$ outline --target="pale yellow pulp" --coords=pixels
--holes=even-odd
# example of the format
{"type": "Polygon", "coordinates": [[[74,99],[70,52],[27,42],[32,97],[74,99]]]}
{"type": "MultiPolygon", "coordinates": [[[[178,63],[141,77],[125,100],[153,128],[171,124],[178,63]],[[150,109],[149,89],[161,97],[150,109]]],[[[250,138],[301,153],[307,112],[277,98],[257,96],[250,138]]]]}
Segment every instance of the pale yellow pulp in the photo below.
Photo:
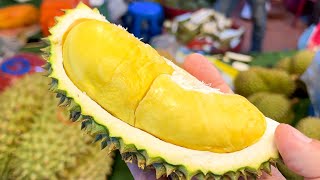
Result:
{"type": "Polygon", "coordinates": [[[232,152],[240,150],[257,142],[264,133],[266,128],[265,118],[262,113],[244,98],[238,95],[207,93],[185,89],[170,78],[174,70],[154,49],[135,38],[123,29],[113,24],[94,20],[83,20],[74,25],[65,36],[65,40],[63,44],[63,63],[68,76],[76,86],[111,114],[130,125],[145,131],[169,143],[195,150],[204,150],[214,152],[232,152]]]}

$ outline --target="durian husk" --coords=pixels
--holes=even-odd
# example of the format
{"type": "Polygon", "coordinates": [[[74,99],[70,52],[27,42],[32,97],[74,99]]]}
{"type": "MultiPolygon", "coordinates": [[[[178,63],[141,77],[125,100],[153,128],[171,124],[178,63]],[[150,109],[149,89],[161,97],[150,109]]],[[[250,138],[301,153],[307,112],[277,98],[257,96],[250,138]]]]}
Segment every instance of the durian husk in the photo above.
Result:
{"type": "MultiPolygon", "coordinates": [[[[46,70],[45,76],[49,77],[51,81],[49,90],[56,93],[56,97],[60,99],[58,105],[58,106],[65,107],[70,112],[70,120],[73,122],[81,122],[81,129],[85,131],[89,134],[94,137],[94,142],[100,143],[101,149],[105,149],[110,153],[118,149],[123,159],[126,163],[134,163],[141,169],[154,169],[156,174],[156,178],[167,177],[174,180],[179,179],[177,180],[191,179],[195,178],[200,180],[204,180],[208,179],[212,180],[229,179],[235,180],[240,178],[245,179],[255,179],[261,176],[263,172],[271,174],[271,165],[276,166],[277,158],[271,158],[263,163],[257,168],[243,167],[234,171],[230,171],[223,174],[204,173],[200,171],[193,173],[188,172],[186,168],[182,165],[174,165],[167,162],[161,157],[154,158],[149,156],[146,149],[139,149],[133,144],[126,144],[121,137],[110,136],[108,128],[100,124],[91,116],[83,113],[81,107],[65,89],[59,86],[59,80],[54,75],[52,65],[50,64],[51,50],[51,39],[49,37],[42,40],[48,44],[47,48],[42,49],[43,54],[43,58],[47,60],[47,64],[42,67],[46,70]]],[[[57,19],[57,23],[65,17],[62,16],[57,19]]],[[[98,13],[98,9],[94,9],[94,13],[98,13]]],[[[65,13],[68,14],[68,9],[65,13]]]]}
{"type": "Polygon", "coordinates": [[[75,102],[72,97],[68,96],[66,91],[58,88],[59,83],[57,79],[51,76],[53,70],[49,61],[48,61],[48,57],[50,57],[50,41],[44,38],[44,41],[48,43],[48,48],[42,49],[44,55],[43,57],[49,62],[42,67],[47,71],[45,75],[51,79],[50,88],[48,89],[57,94],[56,97],[60,99],[58,105],[67,108],[70,113],[70,120],[73,122],[81,122],[81,129],[86,131],[90,135],[95,137],[93,142],[100,142],[101,146],[101,149],[106,149],[110,153],[118,149],[123,159],[126,163],[134,163],[141,169],[154,169],[156,173],[156,178],[167,177],[174,180],[182,180],[196,178],[200,180],[213,179],[213,180],[228,179],[236,180],[241,177],[244,179],[255,179],[261,176],[263,172],[270,174],[271,172],[271,165],[276,166],[277,159],[272,158],[261,164],[259,168],[255,169],[250,167],[244,167],[235,171],[230,171],[222,175],[218,175],[211,173],[207,173],[199,172],[195,174],[191,174],[181,165],[173,165],[168,163],[160,157],[158,158],[150,158],[146,150],[136,148],[134,144],[127,144],[119,137],[114,137],[110,136],[107,127],[98,124],[92,116],[82,114],[80,105],[75,102]]]}

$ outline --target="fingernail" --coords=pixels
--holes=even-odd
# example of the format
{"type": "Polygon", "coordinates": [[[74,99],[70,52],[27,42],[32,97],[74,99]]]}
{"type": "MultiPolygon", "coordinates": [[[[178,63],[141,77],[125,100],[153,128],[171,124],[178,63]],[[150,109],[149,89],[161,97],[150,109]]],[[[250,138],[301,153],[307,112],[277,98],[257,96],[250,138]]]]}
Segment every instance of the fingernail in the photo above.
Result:
{"type": "Polygon", "coordinates": [[[306,136],[296,129],[294,128],[292,128],[292,133],[295,138],[300,141],[304,143],[309,143],[313,140],[312,139],[306,136]]]}

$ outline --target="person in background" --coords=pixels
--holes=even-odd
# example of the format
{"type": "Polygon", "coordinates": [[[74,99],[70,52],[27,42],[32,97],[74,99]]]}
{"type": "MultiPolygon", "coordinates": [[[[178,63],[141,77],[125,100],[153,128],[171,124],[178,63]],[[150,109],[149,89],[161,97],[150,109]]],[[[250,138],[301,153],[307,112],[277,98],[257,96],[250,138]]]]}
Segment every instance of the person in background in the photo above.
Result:
{"type": "MultiPolygon", "coordinates": [[[[260,52],[262,51],[263,41],[265,34],[266,25],[267,19],[266,0],[247,0],[251,8],[253,28],[251,40],[251,47],[250,51],[255,52],[260,52]]],[[[221,0],[217,1],[215,6],[216,10],[228,17],[230,17],[232,12],[239,3],[241,1],[237,0],[221,0]]]]}

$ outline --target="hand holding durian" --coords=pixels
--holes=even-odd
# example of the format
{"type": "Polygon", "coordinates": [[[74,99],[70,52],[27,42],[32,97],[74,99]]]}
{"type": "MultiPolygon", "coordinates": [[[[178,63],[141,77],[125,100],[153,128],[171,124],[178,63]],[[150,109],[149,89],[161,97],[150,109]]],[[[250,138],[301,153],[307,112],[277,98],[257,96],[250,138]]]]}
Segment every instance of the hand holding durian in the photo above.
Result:
{"type": "MultiPolygon", "coordinates": [[[[276,144],[287,167],[296,174],[298,174],[306,179],[313,180],[320,179],[320,142],[314,139],[311,139],[290,126],[285,124],[282,124],[278,126],[275,134],[276,144]]],[[[186,70],[191,74],[200,80],[210,85],[215,88],[219,88],[223,92],[228,93],[232,93],[231,90],[223,80],[218,71],[213,66],[213,65],[202,56],[197,54],[192,54],[185,59],[184,68],[186,70]]],[[[128,163],[128,166],[135,179],[142,179],[155,180],[156,176],[153,170],[145,171],[139,169],[136,165],[128,163]]],[[[284,180],[286,179],[276,168],[272,167],[272,175],[265,173],[258,179],[265,180],[284,180]]],[[[320,120],[314,120],[310,118],[304,120],[312,122],[307,124],[316,123],[313,125],[320,126],[320,120]]],[[[308,128],[304,125],[302,120],[298,127],[303,133],[303,129],[308,128]]],[[[291,176],[294,180],[303,179],[302,177],[295,176],[291,176]]],[[[320,139],[320,132],[314,137],[315,138],[320,139]]],[[[286,178],[290,180],[290,176],[286,178]]],[[[311,138],[312,134],[310,134],[311,138]]]]}
{"type": "MultiPolygon", "coordinates": [[[[271,164],[275,164],[279,158],[279,153],[282,149],[277,147],[275,137],[277,127],[283,127],[279,123],[267,117],[244,97],[233,93],[220,81],[215,89],[216,81],[207,81],[196,75],[199,79],[195,78],[192,73],[201,72],[189,69],[189,73],[158,54],[153,48],[145,44],[121,27],[107,21],[97,10],[93,10],[81,3],[76,9],[66,11],[65,15],[57,19],[57,23],[50,31],[52,35],[48,37],[49,47],[45,50],[47,62],[48,77],[52,79],[51,88],[61,100],[61,104],[69,107],[71,120],[75,121],[82,120],[82,128],[96,136],[96,141],[101,141],[101,147],[112,151],[118,149],[125,161],[136,164],[141,169],[155,169],[156,178],[167,177],[171,179],[219,179],[260,178],[263,172],[271,173],[271,164]],[[206,84],[200,81],[205,81],[211,85],[206,84]]],[[[209,67],[199,66],[202,72],[209,67]]]]}

